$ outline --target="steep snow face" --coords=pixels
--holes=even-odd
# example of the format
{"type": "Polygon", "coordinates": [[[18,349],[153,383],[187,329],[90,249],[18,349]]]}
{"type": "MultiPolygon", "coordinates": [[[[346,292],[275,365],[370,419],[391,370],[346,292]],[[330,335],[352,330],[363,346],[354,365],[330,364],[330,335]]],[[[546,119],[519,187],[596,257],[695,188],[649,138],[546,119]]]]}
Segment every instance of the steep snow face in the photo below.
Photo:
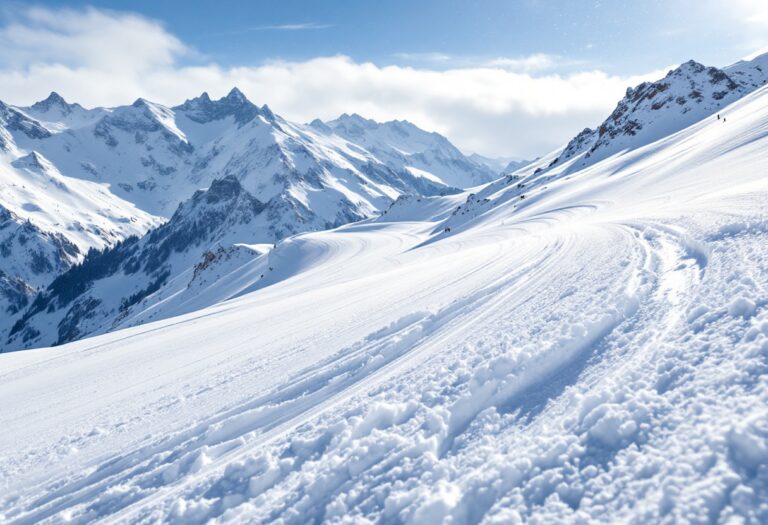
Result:
{"type": "Polygon", "coordinates": [[[355,114],[345,114],[337,119],[324,123],[315,120],[311,125],[319,131],[332,131],[354,143],[362,146],[383,162],[398,169],[414,168],[449,186],[464,188],[475,186],[489,181],[495,178],[498,172],[476,158],[466,157],[444,137],[436,133],[429,133],[406,121],[394,121],[379,123],[355,114]]]}
{"type": "MultiPolygon", "coordinates": [[[[0,355],[0,515],[10,523],[106,522],[365,523],[768,523],[768,206],[768,87],[720,110],[728,125],[711,116],[678,133],[534,187],[524,174],[512,174],[471,194],[399,198],[382,218],[288,238],[265,255],[262,246],[215,249],[198,264],[187,299],[217,283],[233,294],[230,300],[189,314],[57,347],[0,355]],[[272,271],[262,279],[258,264],[265,256],[272,271]]],[[[226,209],[224,196],[243,195],[227,180],[212,200],[200,193],[189,205],[226,209]]]]}
{"type": "Polygon", "coordinates": [[[34,150],[26,154],[16,143],[16,138],[26,139],[50,136],[48,131],[16,110],[5,106],[0,127],[0,137],[5,141],[0,156],[0,291],[0,310],[3,314],[0,323],[0,333],[6,333],[12,322],[12,317],[25,306],[33,295],[52,281],[56,276],[81,260],[90,247],[103,248],[132,235],[142,234],[151,227],[160,223],[160,219],[139,210],[131,204],[116,197],[102,184],[63,176],[49,160],[34,150]]]}
{"type": "Polygon", "coordinates": [[[571,160],[568,171],[576,170],[620,152],[640,147],[685,128],[698,121],[715,113],[720,109],[748,94],[768,82],[768,55],[762,55],[749,62],[740,62],[722,70],[690,61],[669,72],[665,78],[655,82],[646,82],[628,90],[611,115],[595,130],[588,128],[579,133],[548,165],[538,164],[540,168],[560,166],[571,160]]]}
{"type": "Polygon", "coordinates": [[[11,325],[13,317],[24,309],[36,293],[56,276],[64,271],[78,261],[81,255],[78,247],[61,234],[44,231],[29,221],[23,219],[0,205],[0,333],[6,333],[11,325]]]}
{"type": "Polygon", "coordinates": [[[149,228],[160,223],[161,219],[139,210],[133,205],[114,196],[105,185],[64,176],[48,159],[35,150],[14,159],[9,155],[0,155],[0,204],[21,218],[30,222],[42,230],[64,236],[84,253],[91,247],[102,248],[130,235],[142,234],[149,228]]]}
{"type": "Polygon", "coordinates": [[[154,300],[159,300],[165,285],[193,267],[205,253],[240,242],[250,242],[264,237],[267,220],[259,221],[260,215],[268,213],[268,207],[244,190],[235,177],[215,181],[208,190],[196,192],[188,201],[182,203],[169,221],[140,239],[132,237],[106,250],[89,252],[82,263],[59,275],[16,320],[10,330],[2,331],[8,350],[38,345],[60,344],[117,327],[127,317],[137,315],[131,310],[146,309],[146,297],[155,294],[154,300]]]}

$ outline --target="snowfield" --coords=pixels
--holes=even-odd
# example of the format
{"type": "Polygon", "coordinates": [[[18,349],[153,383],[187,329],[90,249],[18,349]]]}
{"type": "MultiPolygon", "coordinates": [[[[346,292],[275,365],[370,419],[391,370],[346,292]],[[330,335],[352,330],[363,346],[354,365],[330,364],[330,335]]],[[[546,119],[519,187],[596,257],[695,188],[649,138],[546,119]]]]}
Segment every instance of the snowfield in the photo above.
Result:
{"type": "Polygon", "coordinates": [[[11,523],[195,523],[207,521],[241,523],[768,523],[768,88],[762,88],[720,111],[727,123],[712,116],[647,146],[615,154],[578,171],[519,172],[473,192],[443,197],[401,198],[381,217],[332,230],[295,236],[270,247],[245,247],[219,270],[208,268],[219,304],[191,312],[183,291],[157,306],[189,313],[61,346],[0,355],[0,521],[11,523]]]}

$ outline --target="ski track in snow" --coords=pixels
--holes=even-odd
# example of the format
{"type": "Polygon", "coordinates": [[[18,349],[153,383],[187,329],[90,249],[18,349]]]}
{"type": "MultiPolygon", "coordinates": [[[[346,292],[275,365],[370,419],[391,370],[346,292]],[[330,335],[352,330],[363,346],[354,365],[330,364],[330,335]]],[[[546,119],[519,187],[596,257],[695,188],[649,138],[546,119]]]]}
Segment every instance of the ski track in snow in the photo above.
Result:
{"type": "Polygon", "coordinates": [[[768,217],[764,153],[768,107],[759,93],[728,112],[729,131],[700,124],[664,143],[598,164],[525,199],[504,200],[445,232],[439,222],[367,222],[292,238],[268,255],[275,272],[233,299],[197,312],[67,345],[0,356],[0,397],[15,410],[0,412],[0,426],[13,429],[0,442],[0,515],[8,523],[156,523],[240,522],[245,523],[767,523],[768,519],[768,217]],[[714,160],[709,153],[725,143],[728,149],[714,160]]]}

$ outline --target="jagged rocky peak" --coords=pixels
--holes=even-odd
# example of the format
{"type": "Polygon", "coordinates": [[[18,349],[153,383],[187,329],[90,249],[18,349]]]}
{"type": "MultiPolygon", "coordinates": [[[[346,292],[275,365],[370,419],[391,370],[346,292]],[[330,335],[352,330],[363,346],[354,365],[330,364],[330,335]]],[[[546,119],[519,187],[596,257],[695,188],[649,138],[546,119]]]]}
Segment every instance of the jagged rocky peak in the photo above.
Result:
{"type": "Polygon", "coordinates": [[[211,204],[234,199],[240,195],[244,190],[239,180],[234,175],[230,175],[223,178],[214,180],[207,190],[200,190],[194,195],[198,198],[204,198],[207,203],[211,204]]]}
{"type": "Polygon", "coordinates": [[[654,82],[645,82],[634,88],[628,88],[626,95],[619,103],[607,121],[598,129],[601,136],[607,132],[611,131],[610,123],[619,121],[621,117],[628,113],[642,109],[656,112],[671,103],[681,107],[687,105],[691,102],[700,103],[706,99],[721,100],[731,92],[739,90],[740,86],[721,70],[713,67],[707,67],[692,60],[669,72],[664,79],[654,82]]]}
{"type": "MultiPolygon", "coordinates": [[[[668,91],[673,87],[678,87],[680,91],[673,93],[678,96],[684,96],[692,100],[701,100],[706,95],[701,91],[701,87],[709,85],[717,89],[711,96],[717,100],[721,99],[730,91],[736,90],[741,87],[727,75],[724,71],[714,67],[707,67],[691,59],[677,68],[669,71],[664,79],[656,82],[645,82],[634,88],[627,88],[625,99],[633,103],[637,103],[643,100],[649,100],[668,91]],[[688,93],[683,93],[687,88],[689,88],[688,93]]],[[[651,109],[656,110],[662,108],[663,96],[652,105],[651,109]]],[[[683,105],[683,99],[676,101],[679,105],[683,105]]]]}
{"type": "Polygon", "coordinates": [[[627,89],[624,97],[605,121],[595,130],[587,128],[572,139],[557,158],[551,163],[550,167],[583,153],[585,160],[600,152],[598,159],[624,148],[642,145],[679,130],[714,113],[750,92],[761,82],[755,81],[760,65],[752,62],[721,69],[706,66],[694,60],[690,60],[669,71],[664,78],[653,82],[645,82],[627,89]],[[737,76],[738,71],[747,72],[737,76]],[[728,72],[734,72],[733,78],[728,72]]]}
{"type": "Polygon", "coordinates": [[[355,112],[350,114],[345,112],[336,119],[337,122],[346,122],[362,124],[376,124],[375,120],[366,118],[355,112]]]}
{"type": "Polygon", "coordinates": [[[70,113],[74,107],[79,107],[79,104],[70,104],[60,95],[53,90],[46,99],[36,102],[30,108],[39,112],[46,113],[55,108],[60,110],[64,114],[70,113]]]}
{"type": "Polygon", "coordinates": [[[226,96],[216,100],[212,100],[206,91],[196,98],[186,100],[183,104],[177,106],[173,109],[184,113],[192,120],[199,123],[205,123],[233,116],[238,124],[245,124],[260,115],[269,121],[273,121],[275,117],[271,110],[265,105],[260,108],[251,102],[238,88],[234,86],[226,96]]]}
{"type": "Polygon", "coordinates": [[[224,99],[228,101],[233,103],[240,104],[251,103],[238,87],[233,87],[224,99]]]}
{"type": "Polygon", "coordinates": [[[250,193],[244,189],[237,177],[229,175],[219,179],[214,180],[207,189],[196,191],[190,199],[180,204],[168,225],[184,221],[191,218],[197,221],[210,212],[214,210],[217,217],[216,222],[221,222],[225,216],[230,216],[236,214],[244,215],[248,220],[262,211],[265,205],[250,193]]]}
{"type": "Polygon", "coordinates": [[[388,136],[392,139],[398,139],[402,140],[416,137],[420,140],[425,140],[432,145],[438,144],[443,145],[450,142],[437,132],[424,130],[407,120],[393,120],[382,122],[366,118],[356,113],[349,114],[345,113],[335,119],[324,123],[329,127],[351,137],[359,137],[372,132],[382,138],[388,136]]]}

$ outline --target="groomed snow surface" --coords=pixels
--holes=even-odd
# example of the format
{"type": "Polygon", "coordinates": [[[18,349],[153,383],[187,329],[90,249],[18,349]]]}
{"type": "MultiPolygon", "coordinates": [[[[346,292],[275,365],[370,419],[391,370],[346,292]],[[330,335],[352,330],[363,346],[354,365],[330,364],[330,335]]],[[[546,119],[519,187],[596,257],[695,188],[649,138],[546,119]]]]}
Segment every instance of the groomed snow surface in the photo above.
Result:
{"type": "Polygon", "coordinates": [[[763,88],[723,111],[728,123],[710,118],[649,146],[614,156],[581,171],[521,190],[498,183],[482,204],[465,195],[400,201],[382,219],[290,238],[268,254],[269,276],[248,286],[238,280],[236,297],[203,310],[63,346],[0,355],[0,522],[198,523],[206,521],[242,523],[768,523],[768,92],[763,88]]]}

